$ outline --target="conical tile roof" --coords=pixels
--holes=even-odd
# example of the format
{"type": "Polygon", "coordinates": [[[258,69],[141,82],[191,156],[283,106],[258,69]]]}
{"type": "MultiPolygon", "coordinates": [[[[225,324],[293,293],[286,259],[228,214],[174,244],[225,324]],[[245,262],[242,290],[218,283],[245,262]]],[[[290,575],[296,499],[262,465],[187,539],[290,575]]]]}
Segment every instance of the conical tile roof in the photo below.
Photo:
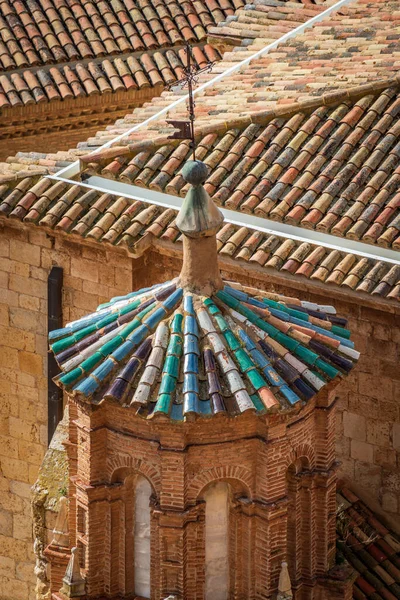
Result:
{"type": "Polygon", "coordinates": [[[97,404],[108,400],[129,408],[148,419],[163,417],[177,421],[223,414],[233,417],[249,411],[260,414],[276,411],[298,410],[332,379],[346,375],[352,368],[359,357],[346,326],[346,319],[337,316],[335,309],[226,282],[224,289],[209,297],[188,293],[179,287],[179,279],[171,281],[116,298],[98,307],[97,311],[50,334],[50,344],[62,371],[56,382],[76,398],[97,404]]]}

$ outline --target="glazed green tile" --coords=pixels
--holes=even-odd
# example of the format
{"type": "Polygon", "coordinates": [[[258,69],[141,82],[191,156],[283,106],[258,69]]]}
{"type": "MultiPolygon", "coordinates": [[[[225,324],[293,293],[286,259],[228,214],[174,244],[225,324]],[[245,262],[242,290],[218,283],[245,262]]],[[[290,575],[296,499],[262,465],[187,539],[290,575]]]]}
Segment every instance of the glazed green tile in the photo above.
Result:
{"type": "Polygon", "coordinates": [[[89,372],[98,362],[104,358],[100,351],[97,351],[90,357],[83,361],[80,365],[84,372],[89,372]]]}
{"type": "Polygon", "coordinates": [[[279,343],[283,345],[286,348],[294,352],[299,345],[300,345],[298,341],[283,333],[278,331],[276,334],[274,339],[279,343]]]}
{"type": "Polygon", "coordinates": [[[173,377],[168,374],[164,373],[162,376],[161,385],[160,384],[159,394],[170,394],[175,390],[176,384],[176,378],[173,377]]]}
{"type": "Polygon", "coordinates": [[[325,361],[319,358],[315,361],[315,367],[319,369],[326,374],[329,378],[333,378],[337,376],[339,373],[339,371],[325,361]]]}
{"type": "Polygon", "coordinates": [[[180,335],[176,334],[171,335],[171,336],[167,351],[168,354],[173,354],[177,356],[181,356],[182,352],[183,341],[180,335]]]}
{"type": "Polygon", "coordinates": [[[334,334],[344,338],[349,339],[351,335],[351,333],[349,330],[336,325],[332,325],[331,332],[334,333],[334,334]]]}
{"type": "Polygon", "coordinates": [[[173,319],[171,325],[171,332],[172,334],[181,333],[182,331],[183,315],[181,314],[176,314],[173,319]]]}
{"type": "Polygon", "coordinates": [[[249,369],[254,368],[254,364],[248,355],[243,349],[238,349],[234,354],[237,361],[242,372],[244,372],[248,370],[249,369]]]}
{"type": "Polygon", "coordinates": [[[261,414],[266,412],[265,406],[263,404],[261,400],[257,394],[252,394],[250,397],[257,411],[257,412],[261,413],[261,414]]]}
{"type": "Polygon", "coordinates": [[[179,358],[175,356],[171,355],[168,355],[164,363],[163,372],[163,373],[167,373],[173,377],[177,378],[179,373],[179,358]]]}
{"type": "Polygon", "coordinates": [[[267,383],[266,381],[255,368],[246,373],[251,383],[255,389],[256,391],[262,388],[263,387],[267,387],[267,383]]]}
{"type": "Polygon", "coordinates": [[[232,332],[228,330],[223,334],[226,341],[228,345],[230,350],[234,351],[239,349],[242,347],[240,343],[236,337],[232,332]]]}
{"type": "Polygon", "coordinates": [[[167,393],[160,393],[158,397],[154,412],[161,412],[165,414],[169,414],[171,402],[171,395],[167,393]]]}
{"type": "Polygon", "coordinates": [[[80,378],[83,372],[83,371],[79,366],[71,371],[60,377],[59,381],[66,386],[69,386],[80,378]]]}
{"type": "Polygon", "coordinates": [[[117,337],[111,340],[102,346],[99,350],[103,355],[103,356],[107,356],[110,354],[124,341],[122,337],[118,336],[117,337]]]}
{"type": "Polygon", "coordinates": [[[296,349],[295,348],[295,353],[297,357],[301,360],[310,365],[315,365],[315,363],[318,357],[318,355],[312,351],[306,348],[300,344],[299,343],[296,349]]]}
{"type": "Polygon", "coordinates": [[[230,329],[229,325],[228,324],[224,318],[220,315],[216,315],[215,318],[216,321],[220,330],[222,333],[230,329]]]}

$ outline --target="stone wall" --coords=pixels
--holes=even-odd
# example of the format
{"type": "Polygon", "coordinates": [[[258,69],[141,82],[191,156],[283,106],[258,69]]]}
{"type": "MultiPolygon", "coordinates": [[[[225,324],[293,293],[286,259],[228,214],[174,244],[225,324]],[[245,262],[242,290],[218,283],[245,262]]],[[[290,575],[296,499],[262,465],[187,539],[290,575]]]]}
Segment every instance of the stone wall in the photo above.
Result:
{"type": "Polygon", "coordinates": [[[132,261],[117,252],[98,251],[67,240],[56,239],[32,228],[11,227],[0,224],[0,599],[5,600],[33,600],[35,587],[33,542],[30,500],[31,486],[35,483],[47,444],[47,277],[53,264],[64,268],[63,315],[65,321],[76,319],[96,308],[99,303],[108,300],[111,296],[127,293],[132,287],[132,261]]]}

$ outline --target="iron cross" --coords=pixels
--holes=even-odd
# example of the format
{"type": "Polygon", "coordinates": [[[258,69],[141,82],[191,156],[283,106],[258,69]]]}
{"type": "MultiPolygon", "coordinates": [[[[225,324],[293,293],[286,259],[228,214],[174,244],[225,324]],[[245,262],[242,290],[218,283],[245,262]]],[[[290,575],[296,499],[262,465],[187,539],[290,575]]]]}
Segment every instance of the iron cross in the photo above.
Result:
{"type": "Polygon", "coordinates": [[[200,69],[196,64],[192,54],[192,47],[187,41],[185,45],[186,59],[186,65],[183,69],[184,75],[179,81],[173,83],[170,87],[178,85],[183,87],[187,86],[188,90],[188,103],[187,107],[189,115],[189,121],[167,120],[166,122],[178,130],[168,137],[168,139],[191,139],[190,145],[193,153],[193,160],[196,160],[195,151],[195,135],[194,131],[195,111],[195,104],[193,94],[194,85],[197,84],[199,75],[204,72],[210,71],[214,63],[210,62],[203,68],[200,69]]]}

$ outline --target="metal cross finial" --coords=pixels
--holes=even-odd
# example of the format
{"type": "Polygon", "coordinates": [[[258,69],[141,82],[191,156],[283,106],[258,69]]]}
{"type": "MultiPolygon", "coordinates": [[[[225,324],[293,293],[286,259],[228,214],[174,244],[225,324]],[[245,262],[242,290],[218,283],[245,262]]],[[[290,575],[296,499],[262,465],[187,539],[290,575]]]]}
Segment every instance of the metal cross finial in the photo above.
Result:
{"type": "Polygon", "coordinates": [[[187,107],[189,115],[189,121],[166,120],[166,122],[179,130],[174,133],[167,139],[191,139],[190,145],[193,153],[193,160],[196,160],[195,149],[195,134],[194,130],[195,112],[195,104],[193,94],[193,86],[197,84],[199,75],[204,72],[211,70],[214,63],[210,62],[203,68],[199,68],[194,61],[192,53],[192,47],[188,41],[185,45],[186,59],[186,64],[183,69],[184,76],[179,80],[171,85],[170,88],[177,86],[188,87],[188,102],[187,107]]]}

